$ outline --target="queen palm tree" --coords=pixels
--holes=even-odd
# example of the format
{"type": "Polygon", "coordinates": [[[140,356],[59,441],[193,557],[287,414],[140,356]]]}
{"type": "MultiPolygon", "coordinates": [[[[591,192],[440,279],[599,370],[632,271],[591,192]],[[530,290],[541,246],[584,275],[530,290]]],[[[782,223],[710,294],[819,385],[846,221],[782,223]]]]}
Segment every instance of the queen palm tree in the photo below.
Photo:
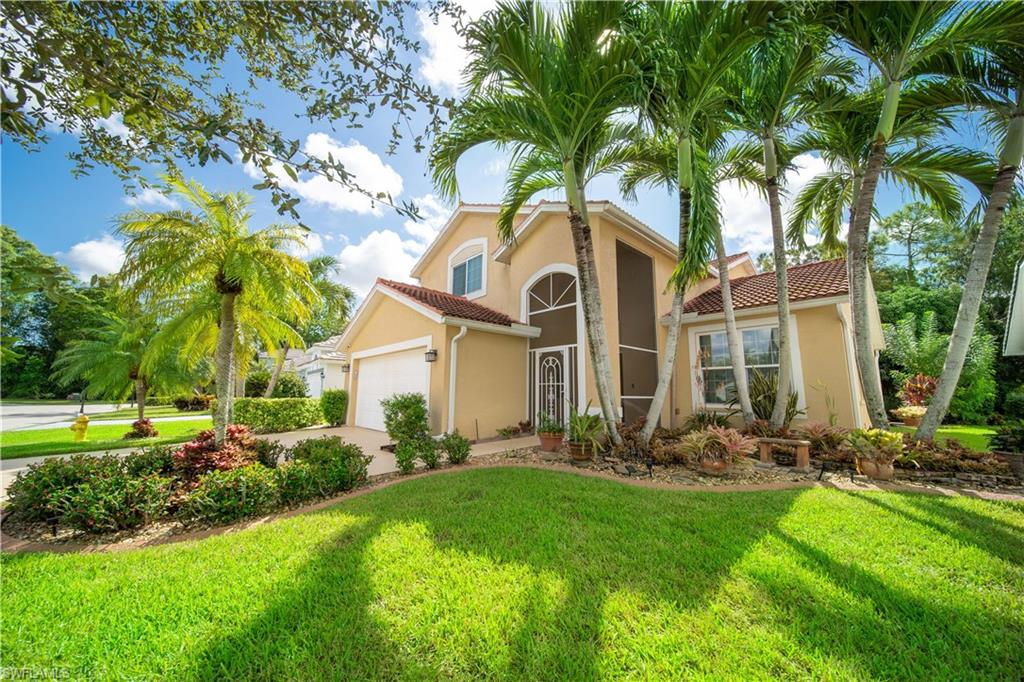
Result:
{"type": "Polygon", "coordinates": [[[155,352],[174,342],[182,343],[181,355],[195,363],[210,346],[214,348],[217,401],[214,420],[217,443],[223,442],[231,410],[236,349],[240,329],[252,329],[272,349],[283,339],[300,344],[302,339],[285,320],[305,320],[317,299],[306,263],[282,250],[285,246],[301,247],[304,230],[296,225],[274,225],[251,233],[248,227],[250,198],[243,193],[210,193],[197,182],[171,179],[168,187],[190,204],[190,210],[175,210],[159,213],[133,212],[119,218],[116,232],[126,239],[124,264],[119,276],[130,292],[155,305],[168,320],[155,347],[155,352]]]}
{"type": "Polygon", "coordinates": [[[874,378],[877,371],[869,340],[867,283],[868,277],[868,240],[875,193],[896,121],[902,89],[907,82],[935,75],[934,64],[943,57],[968,53],[981,43],[1014,44],[1024,30],[1024,17],[1019,2],[963,4],[948,1],[912,0],[901,2],[868,2],[864,0],[838,2],[833,27],[849,46],[869,61],[884,82],[885,93],[882,108],[872,137],[870,150],[854,203],[855,207],[848,237],[848,255],[855,352],[863,392],[872,424],[880,429],[888,426],[880,387],[874,378]]]}
{"type": "MultiPolygon", "coordinates": [[[[636,99],[656,141],[653,145],[639,145],[634,160],[634,179],[671,182],[677,188],[679,211],[677,249],[678,266],[673,280],[674,292],[665,352],[659,372],[659,379],[641,435],[648,442],[658,422],[673,374],[686,285],[705,265],[709,246],[716,232],[708,221],[693,222],[692,210],[697,203],[709,207],[708,198],[697,197],[694,157],[708,151],[695,146],[695,135],[705,122],[724,115],[725,94],[722,85],[732,67],[757,40],[756,30],[764,25],[770,15],[769,3],[711,3],[688,1],[648,5],[646,10],[637,14],[630,30],[632,37],[643,46],[644,77],[636,99]],[[696,227],[700,227],[701,234],[689,234],[696,227]]],[[[753,420],[745,374],[736,379],[736,387],[745,421],[753,420]]],[[[733,326],[728,325],[732,363],[742,368],[742,352],[733,326]]],[[[719,274],[726,279],[722,294],[728,294],[728,272],[720,266],[719,274]]]]}
{"type": "Polygon", "coordinates": [[[190,384],[190,375],[177,361],[175,354],[166,352],[152,358],[144,369],[143,359],[157,330],[154,317],[134,310],[126,314],[116,311],[108,311],[99,327],[82,331],[82,338],[72,341],[58,355],[53,364],[53,377],[64,386],[78,380],[85,380],[89,394],[93,397],[104,397],[121,402],[134,391],[139,420],[145,418],[146,399],[149,391],[154,388],[171,394],[190,384]]]}
{"type": "MultiPolygon", "coordinates": [[[[725,326],[737,399],[745,423],[749,425],[755,419],[751,405],[744,360],[731,292],[731,283],[718,202],[718,185],[731,179],[754,189],[763,189],[763,172],[757,162],[758,148],[748,143],[726,144],[727,128],[712,128],[710,124],[702,128],[694,128],[691,136],[693,145],[691,193],[681,195],[681,204],[692,196],[682,212],[688,222],[681,232],[681,259],[672,277],[678,293],[690,283],[706,276],[707,263],[714,259],[719,280],[725,326]]],[[[627,198],[635,198],[636,189],[643,185],[677,188],[677,143],[673,137],[643,139],[624,155],[629,160],[620,180],[620,189],[627,198]]]]}
{"type": "Polygon", "coordinates": [[[995,174],[963,287],[963,292],[942,372],[926,413],[915,435],[922,439],[933,439],[950,405],[969,351],[1004,212],[1017,181],[1017,174],[1024,155],[1024,46],[997,43],[989,46],[988,53],[959,64],[950,72],[969,75],[988,95],[982,103],[988,115],[988,122],[1002,143],[995,174]]]}
{"type": "MultiPolygon", "coordinates": [[[[319,296],[319,300],[308,321],[298,330],[305,344],[312,344],[323,340],[334,334],[340,333],[347,321],[354,303],[355,295],[351,288],[338,282],[334,279],[340,272],[338,259],[329,255],[321,255],[307,261],[312,283],[319,296]]],[[[275,365],[264,393],[265,398],[271,398],[285,363],[289,345],[286,340],[277,351],[275,365]]]]}
{"type": "Polygon", "coordinates": [[[615,444],[623,442],[615,427],[618,411],[614,408],[610,359],[585,193],[586,182],[601,164],[599,159],[613,140],[622,138],[623,127],[613,122],[628,101],[628,95],[637,77],[634,43],[619,38],[628,7],[620,2],[566,4],[550,13],[534,1],[502,4],[470,27],[468,34],[471,61],[467,71],[468,93],[453,117],[449,129],[436,139],[430,159],[435,185],[449,199],[458,195],[456,164],[465,152],[480,144],[493,144],[512,151],[513,161],[497,225],[500,238],[509,241],[513,238],[513,221],[517,209],[537,190],[533,188],[555,185],[564,191],[568,206],[569,226],[576,258],[588,346],[603,420],[615,444]],[[536,184],[514,185],[523,177],[537,179],[536,184]]]}
{"type": "Polygon", "coordinates": [[[806,93],[814,85],[825,79],[851,80],[854,66],[850,60],[826,54],[828,34],[802,16],[794,16],[782,21],[775,20],[766,36],[749,49],[733,71],[729,84],[730,99],[729,108],[733,124],[758,144],[761,149],[765,191],[768,201],[772,232],[777,294],[779,372],[778,383],[771,419],[772,427],[779,428],[784,424],[789,400],[792,371],[789,331],[789,302],[785,231],[781,212],[780,185],[783,178],[778,157],[785,146],[787,134],[813,110],[831,106],[825,102],[807,97],[806,93]]]}

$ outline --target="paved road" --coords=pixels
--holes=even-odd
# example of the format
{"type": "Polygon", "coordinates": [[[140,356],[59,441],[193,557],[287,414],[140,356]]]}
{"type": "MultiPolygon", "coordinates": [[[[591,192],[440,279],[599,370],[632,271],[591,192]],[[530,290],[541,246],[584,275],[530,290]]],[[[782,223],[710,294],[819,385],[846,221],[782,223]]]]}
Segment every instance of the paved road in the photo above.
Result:
{"type": "MultiPolygon", "coordinates": [[[[155,417],[150,419],[154,424],[167,422],[182,421],[192,421],[202,419],[209,416],[209,412],[195,412],[187,415],[164,417],[155,417]]],[[[125,419],[113,419],[91,420],[90,427],[102,425],[131,425],[137,419],[131,418],[125,419]]],[[[22,427],[20,430],[36,430],[71,426],[74,421],[63,421],[52,423],[40,424],[22,427]]]]}
{"type": "MultiPolygon", "coordinates": [[[[43,428],[64,423],[70,424],[79,414],[79,405],[69,402],[58,404],[29,404],[5,403],[0,406],[0,430],[18,430],[28,428],[43,428]]],[[[114,404],[85,404],[85,415],[91,415],[115,411],[119,407],[114,404]]]]}

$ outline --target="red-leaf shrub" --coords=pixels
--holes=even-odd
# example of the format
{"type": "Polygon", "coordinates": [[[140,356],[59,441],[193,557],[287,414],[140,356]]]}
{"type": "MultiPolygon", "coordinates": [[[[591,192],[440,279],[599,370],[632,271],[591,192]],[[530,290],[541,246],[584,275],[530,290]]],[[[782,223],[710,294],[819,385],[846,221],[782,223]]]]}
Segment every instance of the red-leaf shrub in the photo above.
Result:
{"type": "Polygon", "coordinates": [[[193,440],[183,444],[174,454],[174,467],[179,476],[186,481],[193,482],[201,475],[214,470],[225,471],[242,467],[257,461],[259,452],[255,437],[245,425],[228,425],[225,440],[218,449],[215,440],[215,433],[213,429],[201,431],[193,440]]]}
{"type": "Polygon", "coordinates": [[[158,431],[153,425],[151,419],[145,418],[133,421],[131,430],[124,435],[122,439],[129,440],[140,439],[157,437],[159,435],[158,431]]]}
{"type": "Polygon", "coordinates": [[[913,406],[925,406],[934,394],[937,388],[937,380],[933,377],[920,373],[905,380],[897,395],[904,405],[913,406]]]}

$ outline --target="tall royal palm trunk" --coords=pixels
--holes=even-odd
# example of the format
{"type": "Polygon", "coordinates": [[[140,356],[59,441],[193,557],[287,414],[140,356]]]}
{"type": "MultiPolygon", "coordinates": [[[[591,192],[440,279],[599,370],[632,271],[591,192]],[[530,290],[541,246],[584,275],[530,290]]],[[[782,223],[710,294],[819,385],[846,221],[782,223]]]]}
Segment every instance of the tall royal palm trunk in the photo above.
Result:
{"type": "Polygon", "coordinates": [[[779,364],[777,389],[771,417],[771,424],[775,429],[783,426],[786,417],[789,395],[791,391],[792,359],[790,348],[789,328],[788,273],[786,260],[784,227],[782,221],[778,182],[778,172],[774,138],[769,133],[763,140],[766,186],[769,204],[772,229],[777,291],[778,343],[779,364]]]}
{"type": "Polygon", "coordinates": [[[135,394],[136,398],[138,419],[141,420],[145,418],[145,403],[148,390],[146,379],[140,376],[135,378],[135,394]]]}
{"type": "Polygon", "coordinates": [[[745,365],[745,360],[736,321],[732,298],[727,256],[721,231],[716,234],[717,265],[719,273],[720,286],[726,331],[727,341],[737,397],[744,423],[750,425],[755,419],[751,403],[745,365]]]}
{"type": "Polygon", "coordinates": [[[271,398],[282,371],[290,345],[285,341],[279,350],[278,358],[276,358],[275,365],[263,397],[266,398],[271,398]]]}
{"type": "Polygon", "coordinates": [[[215,439],[217,444],[223,443],[226,433],[226,427],[230,420],[233,383],[235,326],[234,304],[238,292],[229,291],[221,293],[221,308],[216,349],[215,353],[217,402],[214,417],[215,439]]]}
{"type": "MultiPolygon", "coordinates": [[[[602,416],[612,441],[616,445],[622,445],[622,439],[617,430],[618,416],[612,401],[612,378],[610,357],[599,287],[591,229],[589,223],[584,190],[577,183],[577,176],[571,162],[565,162],[564,168],[569,209],[569,220],[577,266],[587,339],[602,416]]],[[[579,377],[579,381],[585,381],[585,377],[579,377]]]]}
{"type": "Polygon", "coordinates": [[[862,390],[872,426],[876,428],[889,428],[878,375],[878,368],[870,340],[871,321],[868,297],[868,241],[874,198],[883,163],[887,153],[887,140],[891,137],[899,101],[901,81],[892,81],[887,85],[881,114],[859,189],[853,200],[854,219],[850,226],[848,240],[848,272],[853,320],[855,357],[862,390]]]}
{"type": "MultiPolygon", "coordinates": [[[[656,388],[641,435],[643,443],[649,442],[656,427],[673,378],[685,296],[685,281],[678,281],[673,297],[665,348],[656,388]]],[[[679,168],[678,179],[679,188],[678,193],[679,214],[677,248],[677,262],[682,263],[687,246],[691,216],[691,188],[692,172],[684,172],[684,166],[692,170],[692,160],[689,139],[679,141],[677,159],[679,168]]]]}
{"type": "Polygon", "coordinates": [[[1012,119],[1000,159],[1000,166],[985,213],[964,284],[963,292],[942,373],[925,415],[915,435],[919,439],[933,439],[947,411],[959,380],[974,331],[1004,212],[1010,198],[1024,151],[1024,110],[1012,119]]]}

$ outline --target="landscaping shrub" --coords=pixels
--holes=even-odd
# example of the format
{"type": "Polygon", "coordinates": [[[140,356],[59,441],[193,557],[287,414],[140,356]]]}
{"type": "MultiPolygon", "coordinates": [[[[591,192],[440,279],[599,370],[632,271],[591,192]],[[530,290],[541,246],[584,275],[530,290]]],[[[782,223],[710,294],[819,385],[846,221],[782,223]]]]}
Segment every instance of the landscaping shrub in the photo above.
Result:
{"type": "Polygon", "coordinates": [[[141,527],[164,514],[170,495],[171,479],[153,474],[135,478],[121,471],[107,477],[96,477],[73,488],[63,490],[55,496],[55,505],[63,521],[72,527],[82,531],[93,533],[109,532],[141,527]]]}
{"type": "Polygon", "coordinates": [[[1017,417],[1024,416],[1024,385],[1017,389],[1008,393],[1005,397],[1003,403],[1003,414],[1008,417],[1017,417]]]}
{"type": "Polygon", "coordinates": [[[726,413],[703,409],[695,412],[688,417],[685,421],[682,428],[684,432],[696,431],[703,430],[711,426],[716,426],[725,428],[729,426],[729,418],[732,412],[726,413]]]}
{"type": "Polygon", "coordinates": [[[991,450],[1007,452],[1024,452],[1024,419],[1020,419],[1005,423],[998,428],[995,435],[990,439],[989,446],[991,450]]]}
{"type": "Polygon", "coordinates": [[[279,501],[275,472],[256,463],[246,466],[227,471],[212,471],[200,477],[196,486],[186,496],[179,510],[180,518],[211,523],[227,523],[267,513],[273,510],[279,501]]]}
{"type": "Polygon", "coordinates": [[[415,440],[410,439],[408,440],[400,441],[395,448],[394,454],[399,471],[403,475],[411,474],[415,469],[415,463],[418,457],[418,446],[415,440]]]}
{"type": "Polygon", "coordinates": [[[755,419],[752,423],[743,427],[743,432],[749,436],[759,438],[791,438],[793,435],[787,426],[776,428],[772,427],[769,419],[755,419]]]}
{"type": "Polygon", "coordinates": [[[882,464],[892,463],[903,454],[904,447],[903,434],[897,432],[880,429],[855,429],[849,433],[849,443],[858,456],[882,464]]]}
{"type": "Polygon", "coordinates": [[[209,410],[214,396],[206,394],[192,394],[190,395],[181,395],[177,396],[173,399],[173,403],[177,410],[184,411],[199,412],[209,410]]]}
{"type": "Polygon", "coordinates": [[[339,426],[344,422],[346,415],[348,403],[348,394],[345,390],[339,389],[325,389],[320,398],[320,402],[322,413],[326,422],[332,426],[339,426]]]}
{"type": "Polygon", "coordinates": [[[290,431],[322,423],[323,419],[319,401],[311,398],[239,398],[234,403],[234,423],[247,425],[258,433],[270,433],[290,431]]]}
{"type": "Polygon", "coordinates": [[[371,459],[358,446],[344,442],[339,436],[323,436],[325,437],[307,439],[299,442],[291,449],[291,456],[294,461],[303,462],[316,468],[322,491],[328,494],[349,490],[367,479],[367,468],[371,459]]]}
{"type": "Polygon", "coordinates": [[[926,406],[937,389],[937,379],[922,373],[918,373],[905,379],[897,395],[904,404],[908,406],[926,406]]]}
{"type": "Polygon", "coordinates": [[[759,449],[756,439],[746,436],[734,428],[709,427],[708,431],[713,435],[716,442],[715,449],[719,458],[732,460],[751,455],[759,449]]]}
{"type": "Polygon", "coordinates": [[[138,477],[154,474],[165,476],[169,475],[173,472],[174,466],[173,454],[175,450],[174,446],[158,445],[137,450],[124,457],[122,461],[124,470],[129,476],[138,477]]]}
{"type": "Polygon", "coordinates": [[[437,443],[432,437],[417,441],[419,453],[419,458],[428,469],[435,469],[439,467],[440,463],[440,451],[437,443]]]}
{"type": "Polygon", "coordinates": [[[131,428],[122,438],[128,440],[151,438],[159,436],[158,430],[153,425],[151,419],[145,418],[136,421],[132,423],[131,428]]]}
{"type": "Polygon", "coordinates": [[[445,454],[450,464],[457,465],[465,462],[470,455],[471,447],[469,440],[463,437],[457,430],[444,434],[438,442],[439,447],[445,454]]]}
{"type": "Polygon", "coordinates": [[[174,469],[181,478],[187,482],[193,482],[202,475],[215,470],[225,471],[249,465],[256,461],[258,455],[257,448],[257,440],[246,426],[233,424],[228,426],[225,440],[219,449],[215,442],[215,434],[213,429],[201,431],[193,440],[183,444],[173,453],[174,469]]]}
{"type": "Polygon", "coordinates": [[[844,447],[849,431],[841,427],[834,426],[821,422],[811,422],[804,425],[799,431],[797,435],[811,442],[810,453],[814,456],[829,455],[834,454],[844,447]]]}
{"type": "Polygon", "coordinates": [[[304,398],[308,397],[308,387],[305,380],[295,372],[282,372],[279,377],[271,397],[274,398],[304,398]]]}
{"type": "Polygon", "coordinates": [[[264,439],[256,439],[254,444],[256,455],[256,460],[261,464],[269,468],[276,468],[283,457],[287,458],[290,452],[289,448],[275,441],[264,439]]]}
{"type": "Polygon", "coordinates": [[[705,429],[686,433],[676,440],[659,443],[652,451],[653,460],[661,464],[697,464],[701,462],[718,460],[731,461],[742,456],[748,456],[757,450],[757,440],[745,435],[736,429],[712,426],[705,429]]]}
{"type": "Polygon", "coordinates": [[[282,464],[275,469],[275,479],[281,503],[287,506],[291,506],[300,504],[323,495],[320,480],[320,470],[307,462],[297,461],[290,461],[282,464]]]}
{"type": "Polygon", "coordinates": [[[7,490],[7,508],[20,519],[27,521],[44,521],[60,515],[55,503],[62,493],[89,481],[114,475],[120,471],[121,463],[116,456],[101,456],[76,455],[66,458],[52,458],[36,464],[30,464],[26,470],[18,474],[7,490]]]}
{"type": "Polygon", "coordinates": [[[895,465],[900,468],[939,472],[954,472],[1011,475],[1012,471],[1009,465],[995,457],[992,453],[975,451],[965,447],[953,438],[942,443],[914,439],[912,434],[903,433],[903,452],[895,461],[895,465]]]}
{"type": "MultiPolygon", "coordinates": [[[[770,421],[774,407],[775,398],[778,391],[778,376],[774,373],[766,374],[755,370],[751,372],[748,386],[752,410],[756,419],[770,421]]],[[[798,397],[796,392],[791,389],[788,397],[783,425],[787,428],[794,418],[803,412],[797,409],[798,397]]],[[[732,401],[738,405],[738,400],[732,401]]]]}
{"type": "Polygon", "coordinates": [[[245,378],[244,397],[263,397],[270,380],[271,375],[271,371],[265,367],[260,366],[250,372],[245,378]]]}
{"type": "Polygon", "coordinates": [[[397,394],[381,401],[381,405],[383,409],[385,426],[389,438],[396,443],[428,437],[430,432],[426,402],[424,396],[419,393],[397,394]]]}

